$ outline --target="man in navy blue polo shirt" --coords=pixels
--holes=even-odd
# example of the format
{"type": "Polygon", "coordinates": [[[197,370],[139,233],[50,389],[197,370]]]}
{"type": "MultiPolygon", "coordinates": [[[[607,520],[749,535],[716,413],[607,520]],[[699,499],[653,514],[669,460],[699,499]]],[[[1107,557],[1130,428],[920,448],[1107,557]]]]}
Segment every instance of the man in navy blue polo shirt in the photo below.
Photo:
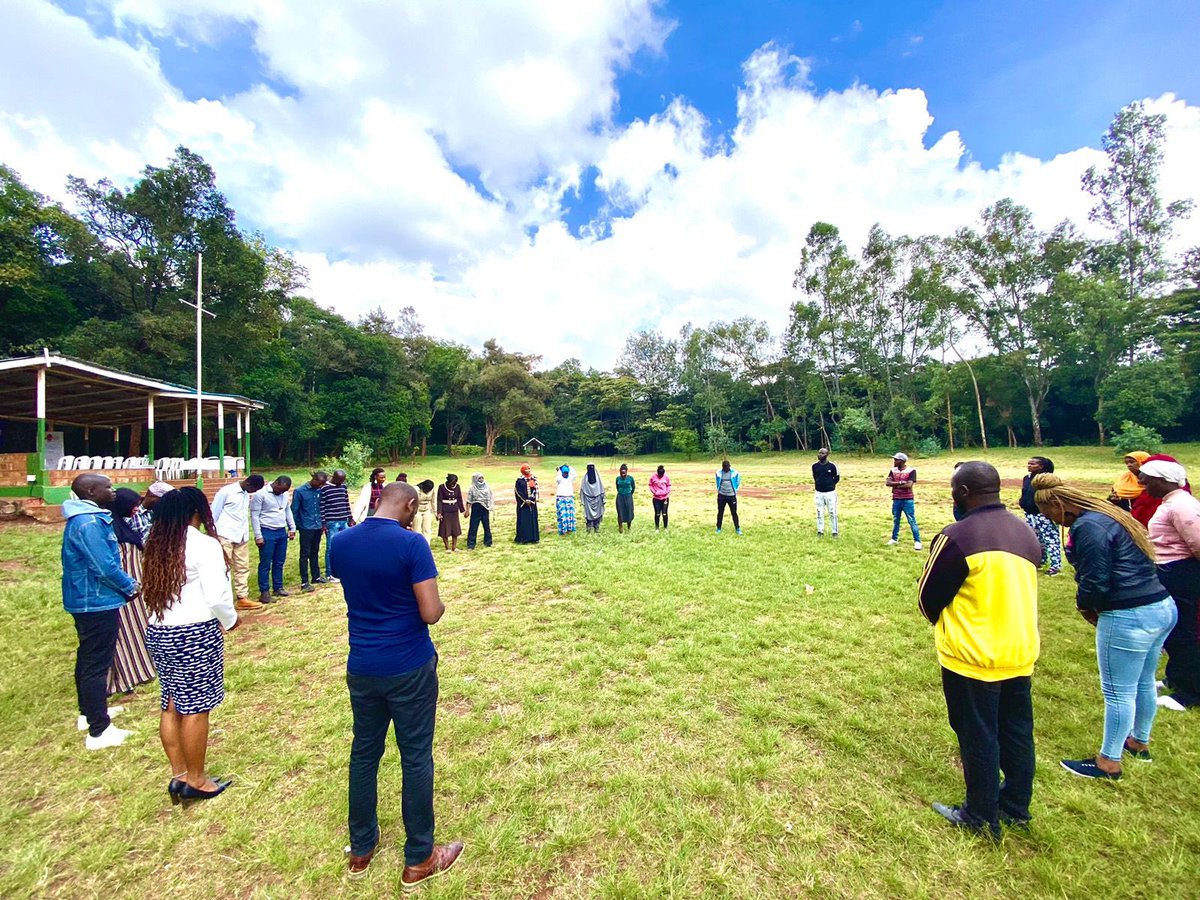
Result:
{"type": "Polygon", "coordinates": [[[347,680],[354,721],[354,735],[349,766],[350,875],[365,873],[380,843],[377,813],[377,777],[389,725],[394,723],[403,772],[402,813],[406,834],[405,861],[401,887],[406,891],[450,868],[464,849],[462,842],[434,846],[433,741],[438,694],[437,655],[427,627],[440,620],[445,608],[437,590],[437,571],[428,542],[419,534],[408,530],[417,509],[417,493],[411,485],[397,482],[385,486],[374,515],[330,541],[331,564],[341,579],[348,611],[350,649],[347,665],[347,680]]]}

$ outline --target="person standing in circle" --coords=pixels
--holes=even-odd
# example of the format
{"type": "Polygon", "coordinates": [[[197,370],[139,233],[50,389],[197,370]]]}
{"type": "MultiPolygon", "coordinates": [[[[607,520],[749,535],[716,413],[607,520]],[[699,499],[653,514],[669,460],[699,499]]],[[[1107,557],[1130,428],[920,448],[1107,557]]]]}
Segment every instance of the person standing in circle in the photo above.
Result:
{"type": "Polygon", "coordinates": [[[1027,522],[1034,531],[1043,549],[1043,564],[1049,563],[1047,576],[1056,576],[1060,573],[1062,551],[1059,527],[1041,513],[1035,501],[1032,481],[1038,474],[1054,472],[1054,463],[1046,457],[1036,456],[1029,459],[1027,463],[1028,474],[1024,477],[1019,503],[1027,522]]]}
{"type": "Polygon", "coordinates": [[[922,549],[919,530],[915,514],[915,501],[913,485],[917,482],[917,474],[915,468],[907,467],[908,457],[902,452],[897,452],[893,458],[893,467],[889,472],[884,484],[892,489],[892,502],[893,530],[888,545],[896,545],[898,541],[901,513],[907,518],[914,542],[914,550],[918,551],[922,549]]]}
{"type": "Polygon", "coordinates": [[[655,474],[651,475],[648,481],[653,503],[655,518],[655,529],[659,531],[660,517],[662,529],[666,530],[668,526],[668,517],[671,486],[671,482],[664,466],[659,465],[655,474]]]}
{"type": "Polygon", "coordinates": [[[205,768],[210,712],[224,701],[224,633],[239,625],[226,561],[206,497],[198,488],[182,487],[162,497],[155,510],[155,523],[145,544],[143,593],[150,620],[145,638],[159,675],[161,688],[160,738],[173,774],[167,790],[173,802],[212,799],[228,788],[232,781],[212,779],[205,768]]]}
{"type": "Polygon", "coordinates": [[[493,493],[486,482],[483,474],[477,472],[472,477],[472,483],[467,492],[466,501],[470,513],[467,546],[467,550],[475,550],[479,526],[482,525],[484,536],[484,547],[492,546],[491,517],[495,507],[493,493]]]}
{"type": "Polygon", "coordinates": [[[556,476],[556,507],[558,530],[560,536],[576,533],[576,516],[574,496],[574,489],[575,470],[568,465],[564,464],[559,469],[556,476]]]}
{"type": "MultiPolygon", "coordinates": [[[[143,599],[134,595],[118,612],[119,626],[112,664],[108,678],[108,694],[132,694],[136,686],[150,682],[157,676],[145,642],[145,633],[148,622],[148,616],[143,599]]],[[[114,533],[118,543],[122,569],[137,582],[141,580],[141,567],[145,536],[150,530],[140,531],[136,526],[141,498],[137,492],[127,488],[118,488],[112,511],[114,533]]],[[[87,728],[86,718],[81,717],[81,731],[87,728]]]]}
{"type": "Polygon", "coordinates": [[[383,489],[387,482],[387,478],[385,468],[377,467],[372,470],[368,483],[361,490],[354,507],[352,517],[355,522],[361,522],[374,513],[383,489]]]}
{"type": "Polygon", "coordinates": [[[717,508],[716,533],[721,533],[725,511],[728,507],[737,534],[742,535],[737,508],[737,494],[740,484],[740,476],[728,460],[724,460],[720,468],[715,474],[717,493],[717,508]]]}
{"type": "Polygon", "coordinates": [[[421,534],[431,543],[433,534],[433,523],[436,519],[436,505],[437,501],[434,482],[430,479],[424,479],[416,485],[418,501],[417,511],[411,527],[415,531],[421,534]]]}
{"type": "Polygon", "coordinates": [[[838,537],[838,502],[836,487],[840,479],[840,474],[836,465],[828,460],[829,448],[819,448],[818,453],[818,461],[812,465],[812,473],[814,481],[817,535],[824,536],[826,515],[828,512],[833,537],[838,537]]]}
{"type": "Polygon", "coordinates": [[[634,514],[634,505],[633,496],[635,489],[635,481],[628,473],[628,465],[622,464],[619,470],[619,475],[616,480],[616,488],[617,492],[616,501],[618,528],[619,534],[622,530],[631,531],[634,514]]]}
{"type": "Polygon", "coordinates": [[[580,499],[584,514],[586,532],[594,531],[598,533],[605,507],[605,490],[602,479],[597,472],[595,465],[589,463],[580,486],[580,499]]]}
{"type": "Polygon", "coordinates": [[[438,486],[436,512],[439,524],[438,535],[443,541],[445,549],[450,552],[457,552],[457,539],[462,533],[460,515],[465,512],[464,497],[456,475],[451,473],[446,476],[445,484],[438,486]]]}
{"type": "Polygon", "coordinates": [[[519,544],[536,544],[540,539],[537,504],[539,499],[537,478],[532,474],[531,467],[527,464],[520,467],[520,476],[515,480],[514,493],[516,504],[516,529],[515,542],[519,544]]]}

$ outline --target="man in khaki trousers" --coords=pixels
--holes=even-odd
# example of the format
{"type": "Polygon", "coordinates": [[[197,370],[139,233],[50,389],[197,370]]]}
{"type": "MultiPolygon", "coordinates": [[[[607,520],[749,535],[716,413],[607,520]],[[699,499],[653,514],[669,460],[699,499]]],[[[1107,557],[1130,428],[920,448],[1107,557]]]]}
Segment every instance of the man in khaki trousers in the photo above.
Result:
{"type": "Polygon", "coordinates": [[[231,566],[235,598],[235,607],[239,610],[253,610],[262,608],[262,603],[249,597],[249,576],[250,558],[249,554],[250,532],[249,495],[263,488],[265,479],[260,475],[255,474],[221,488],[216,494],[212,504],[212,514],[218,537],[231,566]]]}

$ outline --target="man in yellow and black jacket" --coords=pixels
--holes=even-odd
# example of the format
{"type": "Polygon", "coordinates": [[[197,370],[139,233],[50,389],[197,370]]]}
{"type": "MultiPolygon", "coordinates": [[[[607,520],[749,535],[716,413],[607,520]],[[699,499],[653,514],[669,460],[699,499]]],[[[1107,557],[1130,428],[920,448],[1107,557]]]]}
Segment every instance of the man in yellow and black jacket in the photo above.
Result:
{"type": "Polygon", "coordinates": [[[996,468],[984,462],[967,462],[957,469],[950,484],[959,521],[946,527],[935,539],[919,585],[919,607],[933,627],[950,723],[958,738],[966,785],[966,799],[959,807],[933,803],[933,808],[954,825],[995,837],[1000,835],[1000,825],[1027,825],[1035,765],[1030,679],[1039,653],[1037,617],[1037,570],[1043,551],[1033,530],[1004,507],[999,499],[1000,479],[996,468]]]}

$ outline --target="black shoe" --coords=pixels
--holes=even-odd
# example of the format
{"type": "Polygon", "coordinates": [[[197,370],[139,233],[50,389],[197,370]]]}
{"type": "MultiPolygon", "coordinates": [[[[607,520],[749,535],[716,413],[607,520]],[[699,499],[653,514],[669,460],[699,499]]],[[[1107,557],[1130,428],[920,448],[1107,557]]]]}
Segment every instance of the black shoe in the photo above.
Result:
{"type": "Polygon", "coordinates": [[[325,576],[319,576],[314,579],[313,584],[325,584],[329,583],[329,579],[325,576]]]}
{"type": "Polygon", "coordinates": [[[1094,757],[1089,759],[1071,760],[1061,760],[1061,766],[1069,772],[1080,777],[1103,780],[1119,780],[1122,772],[1110,773],[1100,769],[1094,757]]]}
{"type": "Polygon", "coordinates": [[[1016,828],[1027,829],[1030,827],[1031,817],[1017,817],[1001,812],[998,817],[1002,826],[1009,828],[1016,828]]]}
{"type": "Polygon", "coordinates": [[[999,828],[985,824],[975,824],[964,817],[960,806],[948,806],[936,802],[932,804],[932,809],[956,827],[996,840],[1000,837],[999,828]]]}
{"type": "Polygon", "coordinates": [[[301,587],[301,593],[310,593],[316,590],[311,584],[304,583],[301,587]]]}
{"type": "Polygon", "coordinates": [[[217,786],[215,790],[207,791],[195,788],[185,782],[182,786],[180,796],[181,801],[185,803],[185,805],[198,800],[205,800],[214,798],[223,792],[233,784],[231,780],[224,781],[216,781],[217,786]]]}
{"type": "Polygon", "coordinates": [[[181,792],[186,783],[183,779],[177,778],[173,778],[169,781],[168,788],[168,794],[173,805],[178,805],[181,800],[181,792]]]}
{"type": "Polygon", "coordinates": [[[286,597],[290,596],[290,592],[284,589],[280,588],[272,591],[272,594],[276,597],[286,597]]]}

